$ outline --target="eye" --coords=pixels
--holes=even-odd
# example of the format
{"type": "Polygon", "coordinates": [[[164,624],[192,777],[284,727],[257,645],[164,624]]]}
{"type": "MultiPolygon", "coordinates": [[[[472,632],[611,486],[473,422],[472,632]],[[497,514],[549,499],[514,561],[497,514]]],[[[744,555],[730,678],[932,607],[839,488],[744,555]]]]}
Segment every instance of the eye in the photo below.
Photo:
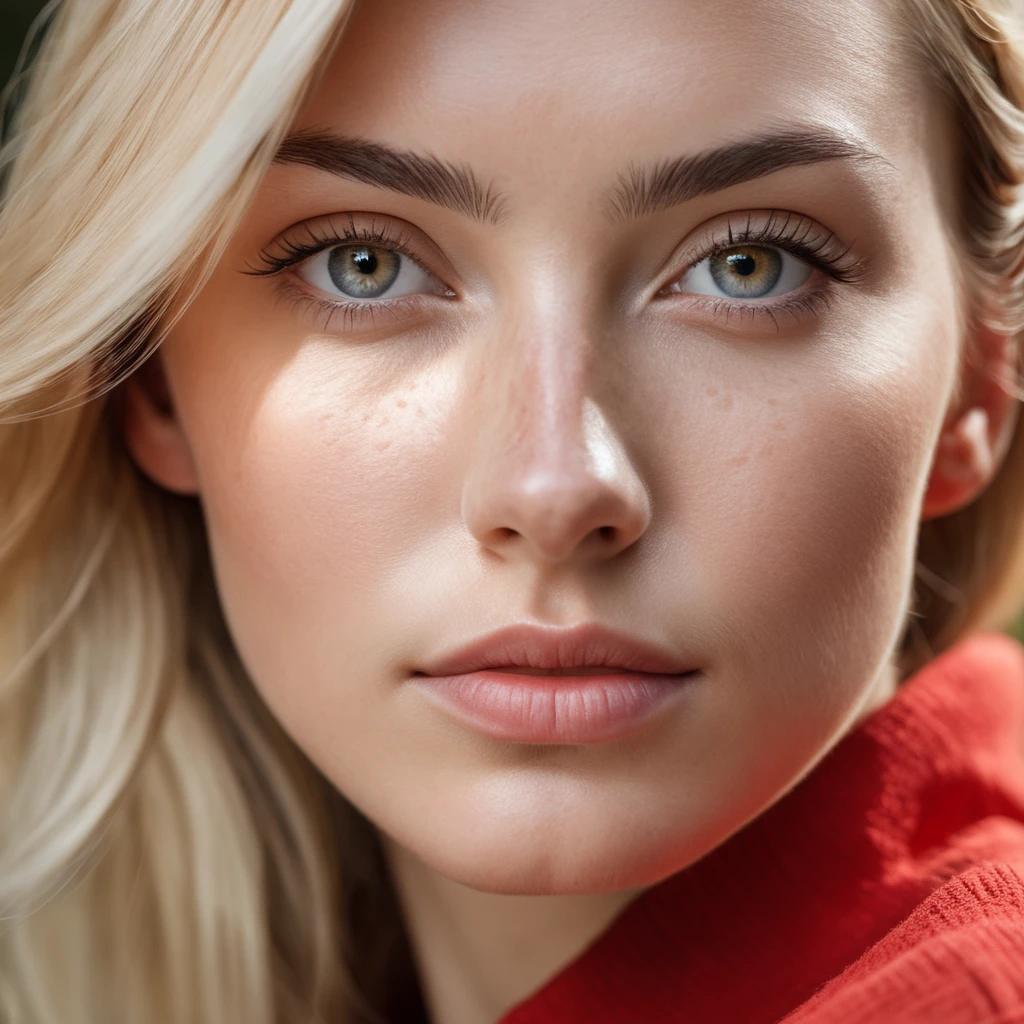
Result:
{"type": "Polygon", "coordinates": [[[722,248],[694,265],[670,290],[735,299],[759,299],[788,293],[806,282],[814,271],[813,267],[789,253],[777,248],[760,245],[744,244],[722,248]]]}
{"type": "Polygon", "coordinates": [[[338,246],[324,250],[298,264],[295,273],[300,279],[328,294],[349,300],[362,301],[393,298],[423,292],[438,293],[443,290],[429,273],[411,258],[395,250],[363,243],[338,246]]]}

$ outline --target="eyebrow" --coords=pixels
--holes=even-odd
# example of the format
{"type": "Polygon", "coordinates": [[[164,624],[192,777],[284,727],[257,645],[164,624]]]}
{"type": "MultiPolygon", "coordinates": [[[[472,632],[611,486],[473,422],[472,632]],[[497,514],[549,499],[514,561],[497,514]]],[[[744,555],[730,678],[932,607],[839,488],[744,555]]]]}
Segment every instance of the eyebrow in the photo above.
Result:
{"type": "Polygon", "coordinates": [[[423,199],[485,223],[497,223],[502,212],[503,197],[489,186],[483,187],[470,168],[442,161],[432,156],[397,149],[356,137],[347,137],[313,129],[307,129],[288,134],[276,154],[275,162],[301,164],[321,169],[342,177],[423,199]]]}
{"type": "Polygon", "coordinates": [[[638,218],[705,195],[765,176],[788,167],[851,158],[888,161],[833,129],[823,125],[791,125],[695,154],[662,161],[645,167],[633,165],[622,175],[609,197],[609,213],[621,219],[638,218]]]}
{"type": "MultiPolygon", "coordinates": [[[[848,158],[888,161],[826,125],[790,125],[697,153],[642,166],[631,165],[606,197],[606,209],[611,219],[635,219],[790,167],[848,158]]],[[[485,223],[498,223],[504,213],[505,196],[477,179],[471,168],[359,138],[343,136],[312,128],[289,133],[276,153],[274,162],[303,164],[349,179],[422,199],[485,223]]]]}

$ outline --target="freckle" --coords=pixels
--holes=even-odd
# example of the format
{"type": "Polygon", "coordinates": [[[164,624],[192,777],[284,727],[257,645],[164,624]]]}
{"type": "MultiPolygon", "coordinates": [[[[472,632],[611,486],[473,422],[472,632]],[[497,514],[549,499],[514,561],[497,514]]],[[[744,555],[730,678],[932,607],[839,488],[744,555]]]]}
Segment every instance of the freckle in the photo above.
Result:
{"type": "Polygon", "coordinates": [[[381,443],[376,446],[376,450],[383,451],[390,447],[391,443],[390,441],[381,443]]]}
{"type": "Polygon", "coordinates": [[[390,421],[388,417],[382,416],[378,425],[383,426],[388,425],[390,421]]]}
{"type": "Polygon", "coordinates": [[[371,414],[369,413],[365,413],[362,417],[362,422],[367,422],[370,418],[371,414]]]}
{"type": "Polygon", "coordinates": [[[407,406],[407,402],[403,399],[399,399],[396,404],[400,408],[404,408],[407,406]]]}
{"type": "Polygon", "coordinates": [[[723,397],[718,404],[718,407],[725,410],[731,409],[734,401],[732,394],[723,397]]]}
{"type": "Polygon", "coordinates": [[[768,399],[768,404],[772,406],[776,406],[779,404],[778,400],[770,397],[768,399]]]}
{"type": "Polygon", "coordinates": [[[772,429],[778,431],[785,430],[785,421],[777,421],[772,424],[772,429]]]}
{"type": "Polygon", "coordinates": [[[746,464],[749,460],[749,456],[745,455],[740,455],[733,458],[729,460],[729,464],[734,466],[738,466],[746,464]]]}
{"type": "Polygon", "coordinates": [[[411,384],[409,389],[412,390],[416,390],[418,386],[419,385],[415,382],[411,384]]]}
{"type": "Polygon", "coordinates": [[[770,443],[765,445],[762,449],[760,454],[764,456],[770,456],[773,452],[773,447],[770,443]]]}
{"type": "Polygon", "coordinates": [[[718,392],[717,387],[712,386],[707,389],[706,394],[711,397],[717,396],[718,392]]]}

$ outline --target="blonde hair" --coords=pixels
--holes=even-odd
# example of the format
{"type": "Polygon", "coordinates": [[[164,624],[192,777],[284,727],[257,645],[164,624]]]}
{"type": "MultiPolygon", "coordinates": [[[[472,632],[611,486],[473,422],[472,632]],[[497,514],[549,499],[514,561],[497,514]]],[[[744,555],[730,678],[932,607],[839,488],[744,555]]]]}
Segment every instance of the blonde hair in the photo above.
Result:
{"type": "MultiPolygon", "coordinates": [[[[13,136],[0,155],[8,173],[0,221],[0,873],[0,1019],[11,1024],[223,1024],[285,1024],[412,1019],[396,992],[416,984],[397,909],[371,828],[325,781],[260,702],[235,652],[219,609],[198,502],[161,490],[136,471],[119,436],[117,383],[139,366],[215,263],[297,109],[336,43],[350,5],[343,0],[71,0],[55,11],[13,136]]],[[[946,95],[964,133],[959,238],[974,287],[1000,294],[1002,322],[1024,329],[1024,220],[1017,198],[1024,160],[1024,48],[1017,9],[999,0],[905,0],[909,40],[946,95]]],[[[959,513],[922,524],[919,549],[921,578],[901,651],[904,675],[972,630],[1008,625],[1024,591],[1024,432],[1020,424],[999,475],[981,497],[959,513]]]]}

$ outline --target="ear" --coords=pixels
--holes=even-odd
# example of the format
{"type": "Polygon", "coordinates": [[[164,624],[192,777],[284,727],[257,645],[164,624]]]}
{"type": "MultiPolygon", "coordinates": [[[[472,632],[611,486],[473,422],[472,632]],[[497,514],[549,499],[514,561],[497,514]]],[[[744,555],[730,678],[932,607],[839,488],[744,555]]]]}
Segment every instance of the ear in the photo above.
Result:
{"type": "Polygon", "coordinates": [[[189,495],[198,494],[198,480],[189,444],[176,413],[166,379],[161,353],[159,349],[122,384],[122,429],[126,447],[137,466],[156,483],[173,492],[189,495]]]}
{"type": "Polygon", "coordinates": [[[942,517],[967,506],[985,490],[997,472],[1008,449],[1019,414],[1018,347],[1014,336],[977,323],[968,341],[956,398],[947,414],[933,460],[927,489],[922,504],[922,520],[942,517]]]}

